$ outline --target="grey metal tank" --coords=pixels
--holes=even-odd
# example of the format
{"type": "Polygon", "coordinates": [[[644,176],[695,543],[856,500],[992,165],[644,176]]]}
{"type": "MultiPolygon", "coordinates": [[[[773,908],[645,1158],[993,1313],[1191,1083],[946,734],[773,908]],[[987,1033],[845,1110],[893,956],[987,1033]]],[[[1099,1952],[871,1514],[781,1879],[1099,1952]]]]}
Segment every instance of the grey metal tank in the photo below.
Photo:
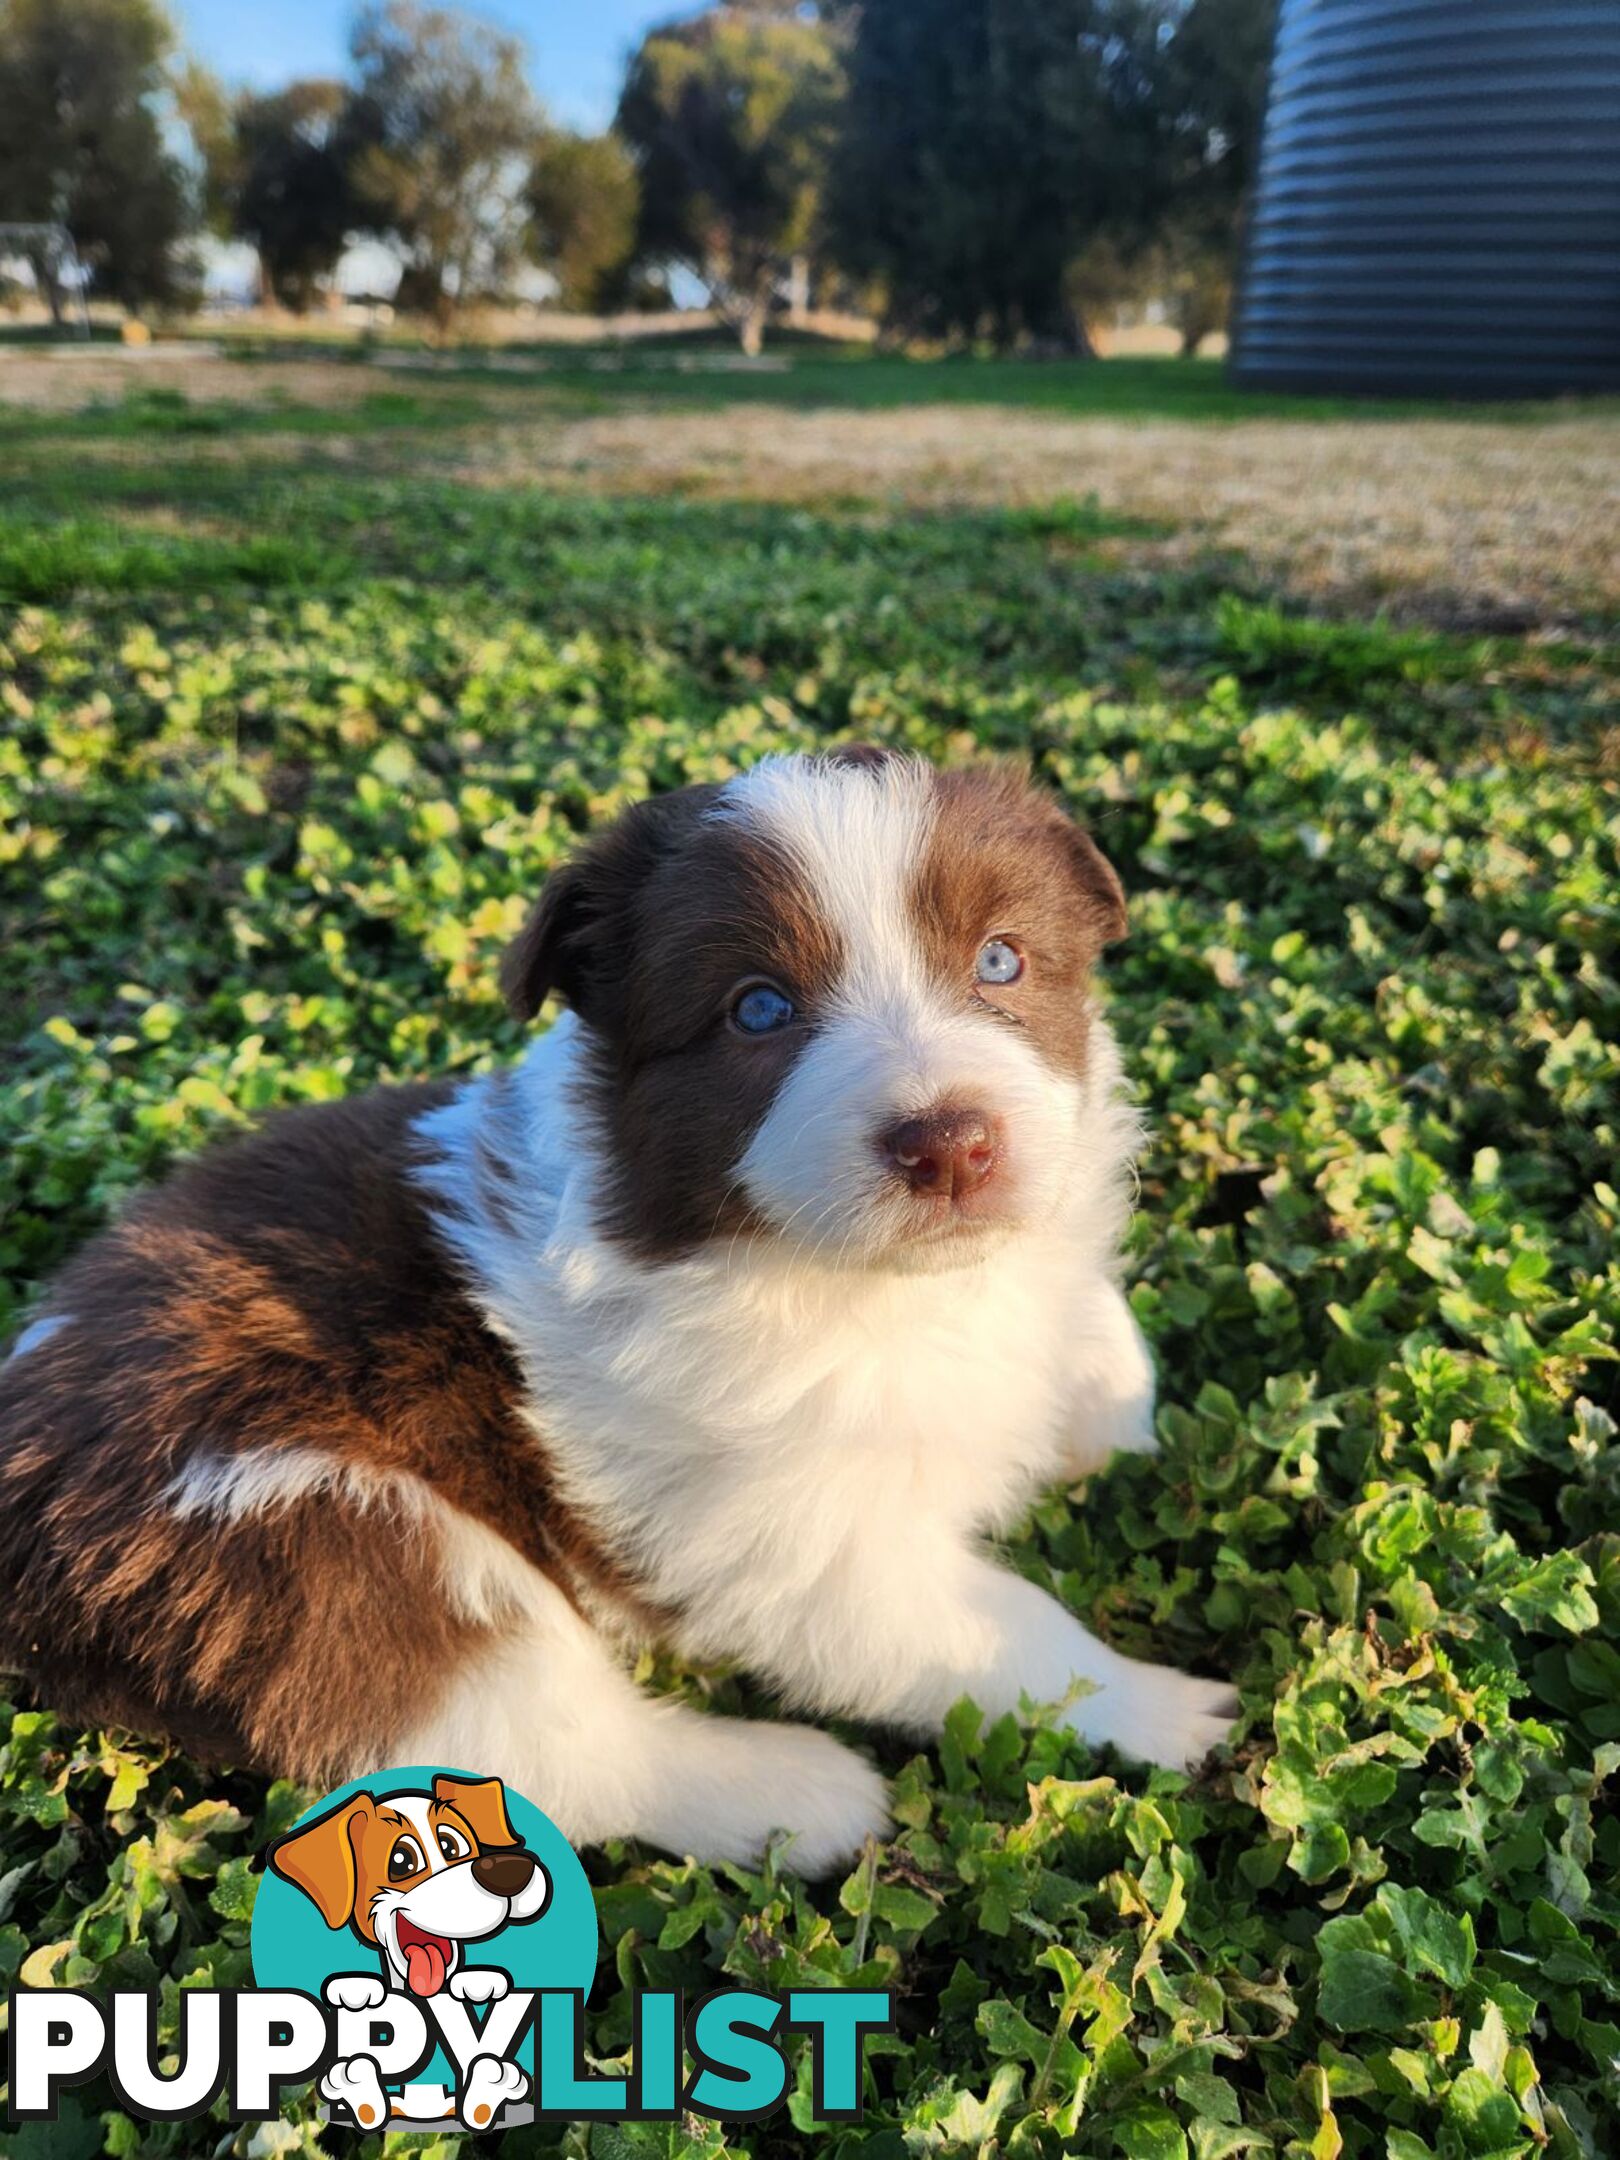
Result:
{"type": "Polygon", "coordinates": [[[1238,382],[1267,387],[1470,396],[1620,389],[1620,0],[1281,0],[1265,124],[1234,319],[1231,370],[1238,382]]]}

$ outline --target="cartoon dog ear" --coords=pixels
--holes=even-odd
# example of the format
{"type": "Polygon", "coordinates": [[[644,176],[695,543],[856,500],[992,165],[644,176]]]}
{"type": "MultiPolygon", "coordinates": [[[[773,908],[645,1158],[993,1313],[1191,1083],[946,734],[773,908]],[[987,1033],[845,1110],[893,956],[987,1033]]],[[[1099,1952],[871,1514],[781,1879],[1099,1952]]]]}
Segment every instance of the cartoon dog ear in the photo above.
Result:
{"type": "Polygon", "coordinates": [[[376,1813],[372,1795],[360,1794],[274,1842],[266,1855],[268,1866],[308,1896],[317,1907],[329,1929],[345,1927],[355,1914],[358,1881],[353,1832],[376,1813]]]}
{"type": "Polygon", "coordinates": [[[481,1848],[518,1847],[520,1841],[508,1818],[502,1781],[498,1778],[470,1780],[440,1773],[433,1780],[433,1797],[454,1807],[473,1830],[481,1848]]]}

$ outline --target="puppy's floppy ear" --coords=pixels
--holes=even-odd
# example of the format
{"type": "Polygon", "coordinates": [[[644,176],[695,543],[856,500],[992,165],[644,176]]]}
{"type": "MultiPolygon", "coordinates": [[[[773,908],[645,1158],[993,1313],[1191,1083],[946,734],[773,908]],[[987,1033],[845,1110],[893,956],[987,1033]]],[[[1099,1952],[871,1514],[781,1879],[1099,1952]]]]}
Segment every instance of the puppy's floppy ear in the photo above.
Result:
{"type": "Polygon", "coordinates": [[[265,1856],[269,1867],[307,1895],[320,1911],[329,1929],[346,1927],[355,1913],[358,1880],[353,1831],[376,1814],[371,1794],[359,1794],[306,1825],[276,1839],[265,1856]]]}
{"type": "Polygon", "coordinates": [[[588,851],[549,874],[540,896],[519,933],[502,957],[499,981],[508,1009],[519,1019],[532,1019],[554,988],[574,1003],[583,955],[574,950],[585,925],[589,903],[590,865],[588,851]]]}
{"type": "Polygon", "coordinates": [[[1013,852],[1033,847],[1060,863],[1091,945],[1098,949],[1126,936],[1128,927],[1126,896],[1116,870],[1059,799],[1033,777],[1026,761],[1004,757],[943,773],[936,785],[960,805],[973,811],[981,840],[997,839],[1013,852]]]}
{"type": "Polygon", "coordinates": [[[1071,871],[1078,885],[1099,946],[1123,939],[1128,933],[1128,916],[1125,892],[1117,872],[1088,835],[1076,825],[1066,822],[1065,840],[1071,871]]]}
{"type": "Polygon", "coordinates": [[[436,1799],[454,1807],[473,1830],[481,1848],[517,1847],[520,1842],[507,1814],[503,1783],[498,1777],[472,1781],[441,1773],[433,1779],[433,1792],[436,1799]]]}
{"type": "Polygon", "coordinates": [[[637,898],[657,864],[712,803],[720,789],[708,784],[690,787],[634,805],[548,877],[534,910],[503,958],[499,980],[509,1008],[517,1018],[532,1019],[551,992],[558,992],[581,1017],[598,1024],[611,1022],[627,965],[637,898]]]}

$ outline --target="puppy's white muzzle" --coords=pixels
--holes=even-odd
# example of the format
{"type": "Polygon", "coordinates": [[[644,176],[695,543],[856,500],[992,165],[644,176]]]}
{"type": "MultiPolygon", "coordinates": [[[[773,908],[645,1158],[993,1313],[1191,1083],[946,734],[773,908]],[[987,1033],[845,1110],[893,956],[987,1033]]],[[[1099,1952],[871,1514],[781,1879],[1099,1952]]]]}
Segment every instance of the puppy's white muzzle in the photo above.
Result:
{"type": "Polygon", "coordinates": [[[1076,1140],[1079,1087],[1047,1066],[1011,1022],[986,1014],[937,1011],[908,998],[862,1010],[846,1008],[821,1025],[786,1080],[743,1157],[738,1173],[757,1211],[785,1237],[835,1263],[908,1265],[929,1251],[940,1265],[968,1258],[977,1234],[1042,1221],[1059,1206],[1076,1140]]]}

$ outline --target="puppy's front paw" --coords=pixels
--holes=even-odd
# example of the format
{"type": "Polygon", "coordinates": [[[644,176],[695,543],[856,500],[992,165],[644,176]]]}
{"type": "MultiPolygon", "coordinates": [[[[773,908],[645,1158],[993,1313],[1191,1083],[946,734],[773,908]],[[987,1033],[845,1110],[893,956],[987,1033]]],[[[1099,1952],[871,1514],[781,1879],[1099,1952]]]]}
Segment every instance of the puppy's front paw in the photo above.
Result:
{"type": "Polygon", "coordinates": [[[819,1730],[803,1725],[716,1719],[693,1729],[692,1738],[702,1743],[701,1753],[683,1764],[684,1775],[665,1779],[658,1816],[645,1827],[655,1842],[698,1859],[758,1866],[773,1838],[781,1835],[778,1856],[781,1866],[808,1877],[821,1876],[853,1858],[869,1837],[883,1837],[889,1829],[886,1788],[880,1775],[862,1757],[819,1730]]]}
{"type": "Polygon", "coordinates": [[[814,1880],[852,1861],[869,1838],[884,1839],[892,1828],[885,1780],[861,1756],[813,1728],[782,1726],[771,1768],[771,1791],[779,1797],[766,1801],[767,1829],[789,1833],[778,1857],[792,1871],[814,1880]]]}
{"type": "MultiPolygon", "coordinates": [[[[376,2062],[369,2056],[360,2056],[333,2064],[320,2080],[319,2090],[330,2106],[346,2108],[360,2129],[375,2129],[387,2120],[388,2106],[376,2062]]],[[[347,2007],[371,2007],[367,2003],[347,2007]]]]}
{"type": "Polygon", "coordinates": [[[448,1984],[450,1994],[459,2001],[471,2003],[490,2003],[504,1998],[510,1991],[510,1978],[505,1972],[493,1967],[470,1966],[454,1974],[448,1984]]]}
{"type": "Polygon", "coordinates": [[[1146,1393],[1111,1399],[1091,1394],[1073,1411],[1065,1447],[1064,1474],[1074,1482],[1105,1467],[1117,1453],[1156,1454],[1160,1449],[1154,1422],[1154,1397],[1150,1383],[1146,1393]]]}
{"type": "Polygon", "coordinates": [[[1126,1672],[1070,1706],[1069,1723],[1089,1741],[1114,1745],[1124,1755],[1175,1769],[1194,1770],[1227,1739],[1240,1705],[1235,1690],[1227,1683],[1186,1674],[1172,1668],[1141,1664],[1127,1664],[1126,1672]]]}
{"type": "Polygon", "coordinates": [[[1070,1479],[1080,1479],[1103,1467],[1115,1453],[1157,1453],[1154,1425],[1156,1382],[1152,1355],[1122,1292],[1112,1284],[1099,1285],[1077,1310],[1063,1466],[1070,1479]]]}
{"type": "Polygon", "coordinates": [[[503,2107],[520,2099],[528,2089],[529,2079],[517,2065],[489,2056],[477,2057],[468,2074],[457,2112],[465,2128],[474,2132],[489,2129],[503,2107]]]}
{"type": "Polygon", "coordinates": [[[358,2012],[376,2008],[384,2002],[387,1990],[381,1978],[375,1975],[339,1974],[327,1979],[322,1991],[328,2003],[343,2010],[358,2012]]]}

